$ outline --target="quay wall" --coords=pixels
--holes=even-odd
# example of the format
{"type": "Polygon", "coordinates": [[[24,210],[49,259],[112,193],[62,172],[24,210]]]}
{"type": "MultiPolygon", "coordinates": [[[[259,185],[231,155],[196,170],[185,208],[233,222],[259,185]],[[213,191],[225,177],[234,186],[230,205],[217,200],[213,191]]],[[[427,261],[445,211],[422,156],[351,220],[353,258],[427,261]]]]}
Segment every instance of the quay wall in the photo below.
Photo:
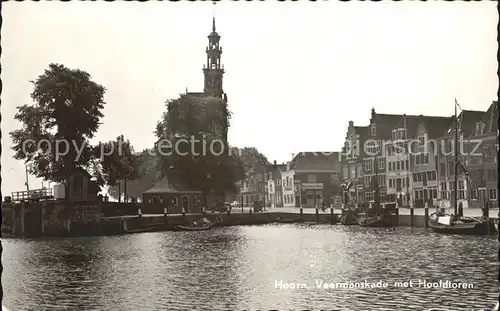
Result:
{"type": "MultiPolygon", "coordinates": [[[[221,214],[208,211],[203,214],[198,212],[182,215],[180,209],[168,208],[166,216],[163,212],[166,205],[158,204],[124,203],[96,202],[74,202],[67,206],[67,202],[54,200],[50,201],[25,203],[3,203],[2,208],[3,219],[2,226],[2,233],[4,237],[30,237],[86,235],[119,234],[131,230],[151,229],[153,231],[172,230],[176,225],[189,223],[204,217],[214,221],[222,215],[222,226],[251,225],[256,225],[277,222],[287,223],[300,222],[311,222],[329,224],[338,223],[341,211],[337,209],[328,209],[324,212],[319,212],[315,209],[285,208],[277,208],[267,211],[251,213],[248,209],[244,212],[235,211],[221,214]]],[[[398,226],[426,227],[425,208],[411,210],[400,208],[398,212],[398,226]]],[[[482,209],[464,209],[464,216],[477,217],[482,216],[482,209]]],[[[490,209],[489,217],[498,218],[498,209],[490,209]]],[[[434,209],[428,208],[427,214],[433,213],[434,209]]]]}
{"type": "Polygon", "coordinates": [[[326,214],[306,214],[302,215],[291,213],[268,212],[266,213],[248,213],[244,214],[238,213],[232,214],[222,213],[224,214],[214,213],[197,214],[155,215],[144,214],[141,216],[125,216],[103,217],[103,232],[109,234],[118,233],[122,232],[124,227],[128,230],[133,230],[153,228],[153,231],[173,230],[177,225],[188,224],[201,218],[204,217],[214,222],[219,221],[221,226],[259,225],[273,223],[278,220],[288,222],[309,222],[329,224],[334,224],[338,222],[338,215],[326,214]]]}

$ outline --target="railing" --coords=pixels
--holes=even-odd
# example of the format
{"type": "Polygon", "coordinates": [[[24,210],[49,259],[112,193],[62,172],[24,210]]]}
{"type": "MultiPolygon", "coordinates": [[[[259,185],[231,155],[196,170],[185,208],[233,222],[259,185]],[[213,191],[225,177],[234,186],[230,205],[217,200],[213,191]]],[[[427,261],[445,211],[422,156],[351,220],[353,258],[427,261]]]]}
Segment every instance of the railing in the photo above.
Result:
{"type": "Polygon", "coordinates": [[[11,193],[11,197],[12,201],[17,202],[24,201],[32,199],[45,199],[53,197],[53,193],[52,189],[48,189],[45,188],[41,189],[37,189],[26,191],[19,191],[13,192],[11,193]]]}

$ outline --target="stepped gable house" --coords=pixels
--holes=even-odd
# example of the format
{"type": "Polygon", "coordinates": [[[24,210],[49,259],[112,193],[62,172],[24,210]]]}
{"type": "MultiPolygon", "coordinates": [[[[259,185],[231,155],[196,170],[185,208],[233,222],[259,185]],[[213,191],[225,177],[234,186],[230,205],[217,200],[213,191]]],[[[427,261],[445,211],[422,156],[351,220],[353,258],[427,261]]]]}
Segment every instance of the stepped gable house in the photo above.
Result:
{"type": "MultiPolygon", "coordinates": [[[[413,201],[412,195],[412,163],[419,160],[411,160],[409,149],[410,141],[413,148],[417,145],[415,140],[419,137],[419,133],[428,133],[428,137],[438,137],[444,125],[450,123],[449,118],[433,116],[396,114],[378,114],[373,107],[371,114],[369,129],[369,138],[366,144],[366,155],[363,160],[363,167],[365,191],[365,197],[367,201],[374,201],[374,186],[378,185],[381,202],[395,202],[399,199],[409,204],[413,201]]],[[[414,158],[426,158],[418,150],[414,150],[414,158]]]]}
{"type": "Polygon", "coordinates": [[[412,141],[411,147],[410,166],[411,175],[410,184],[410,190],[413,206],[418,207],[424,207],[426,202],[433,206],[437,204],[438,200],[438,190],[437,169],[438,155],[441,151],[438,139],[449,127],[453,122],[453,118],[449,117],[439,117],[425,116],[420,118],[416,131],[416,135],[412,141]]]}
{"type": "Polygon", "coordinates": [[[363,162],[362,160],[365,156],[363,147],[369,135],[369,126],[354,126],[353,121],[349,121],[344,146],[342,150],[342,156],[341,161],[342,169],[341,180],[345,186],[345,190],[348,195],[347,198],[343,198],[345,203],[349,200],[353,200],[356,202],[361,202],[364,200],[363,177],[363,162]]]}

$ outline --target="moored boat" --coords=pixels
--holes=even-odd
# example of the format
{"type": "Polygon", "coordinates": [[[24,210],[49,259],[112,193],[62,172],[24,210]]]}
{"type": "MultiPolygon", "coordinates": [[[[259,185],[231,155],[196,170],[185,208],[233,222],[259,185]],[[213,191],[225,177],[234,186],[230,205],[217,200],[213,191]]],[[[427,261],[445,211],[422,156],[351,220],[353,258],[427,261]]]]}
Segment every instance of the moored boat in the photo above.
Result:
{"type": "Polygon", "coordinates": [[[490,234],[490,221],[488,218],[484,218],[460,217],[456,219],[451,215],[441,215],[434,213],[429,216],[428,222],[429,226],[435,233],[452,234],[490,234]]]}
{"type": "Polygon", "coordinates": [[[207,224],[209,225],[198,226],[194,226],[178,225],[175,227],[175,231],[200,231],[211,230],[209,229],[213,228],[214,224],[207,224]]]}
{"type": "Polygon", "coordinates": [[[395,225],[385,217],[383,216],[371,216],[365,217],[367,216],[360,216],[362,217],[358,217],[357,222],[360,226],[367,227],[392,227],[395,225]]]}
{"type": "MultiPolygon", "coordinates": [[[[458,191],[453,191],[453,207],[454,211],[452,215],[445,213],[443,206],[438,213],[434,213],[429,216],[427,221],[433,232],[447,234],[490,234],[493,229],[489,217],[484,216],[480,218],[467,217],[463,217],[463,208],[462,203],[458,203],[458,191]]],[[[460,131],[459,120],[457,116],[457,107],[459,106],[457,101],[455,98],[454,131],[455,136],[454,145],[454,160],[455,172],[459,172],[460,168],[463,172],[468,184],[472,183],[469,177],[468,171],[463,157],[459,157],[459,133],[460,131]]],[[[452,189],[458,189],[458,178],[459,174],[454,174],[454,184],[452,189]]]]}
{"type": "Polygon", "coordinates": [[[358,224],[357,220],[358,208],[359,207],[350,205],[342,208],[342,214],[340,218],[340,224],[345,225],[356,225],[358,224]]]}
{"type": "Polygon", "coordinates": [[[154,231],[155,227],[151,226],[151,227],[144,228],[140,228],[128,230],[125,230],[125,232],[126,234],[137,233],[149,232],[154,231]]]}
{"type": "Polygon", "coordinates": [[[197,222],[194,222],[190,225],[179,225],[175,226],[175,231],[203,231],[212,229],[212,228],[218,223],[209,221],[206,217],[197,222]]]}

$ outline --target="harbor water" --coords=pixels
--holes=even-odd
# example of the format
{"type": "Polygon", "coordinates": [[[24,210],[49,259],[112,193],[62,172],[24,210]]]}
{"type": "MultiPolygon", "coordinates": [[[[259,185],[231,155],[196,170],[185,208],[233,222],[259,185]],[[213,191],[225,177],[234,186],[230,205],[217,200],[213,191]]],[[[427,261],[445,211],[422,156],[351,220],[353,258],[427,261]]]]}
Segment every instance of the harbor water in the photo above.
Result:
{"type": "Polygon", "coordinates": [[[495,236],[478,236],[440,235],[421,228],[402,228],[391,229],[363,228],[356,226],[291,224],[241,227],[228,227],[198,232],[167,232],[145,233],[106,237],[68,238],[26,240],[4,239],[3,271],[4,305],[12,311],[33,310],[223,310],[424,310],[434,308],[450,310],[477,310],[494,306],[498,294],[497,275],[497,255],[498,243],[495,236]]]}

